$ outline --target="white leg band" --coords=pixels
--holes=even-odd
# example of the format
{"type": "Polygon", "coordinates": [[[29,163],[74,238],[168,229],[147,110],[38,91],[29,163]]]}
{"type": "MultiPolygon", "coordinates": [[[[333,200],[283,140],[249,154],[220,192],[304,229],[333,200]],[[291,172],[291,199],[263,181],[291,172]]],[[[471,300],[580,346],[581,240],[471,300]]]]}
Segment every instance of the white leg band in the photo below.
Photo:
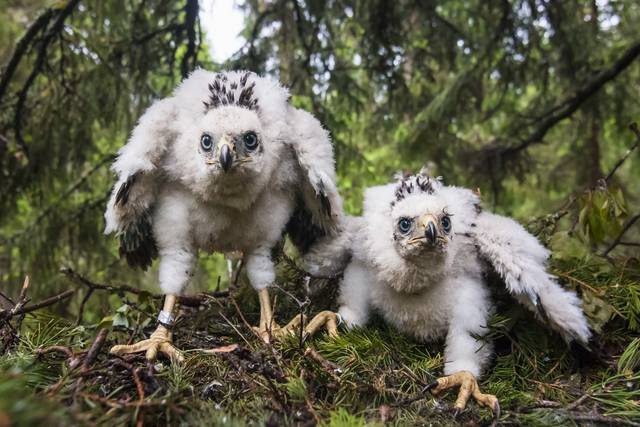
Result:
{"type": "Polygon", "coordinates": [[[175,319],[172,313],[162,310],[159,314],[157,319],[160,324],[168,328],[170,328],[174,325],[175,319]]]}

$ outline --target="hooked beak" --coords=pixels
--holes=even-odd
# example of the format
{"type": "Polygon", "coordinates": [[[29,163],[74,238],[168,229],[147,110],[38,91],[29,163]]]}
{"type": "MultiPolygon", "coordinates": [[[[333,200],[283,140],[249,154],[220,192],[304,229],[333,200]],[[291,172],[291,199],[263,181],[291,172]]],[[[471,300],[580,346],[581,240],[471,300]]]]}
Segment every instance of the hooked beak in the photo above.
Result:
{"type": "Polygon", "coordinates": [[[428,243],[432,246],[436,244],[437,239],[438,235],[436,223],[436,218],[432,215],[425,215],[421,220],[421,224],[424,229],[425,237],[428,243]]]}
{"type": "Polygon", "coordinates": [[[231,167],[233,163],[234,157],[234,153],[233,146],[224,135],[220,140],[219,147],[219,160],[220,164],[226,173],[231,167]]]}

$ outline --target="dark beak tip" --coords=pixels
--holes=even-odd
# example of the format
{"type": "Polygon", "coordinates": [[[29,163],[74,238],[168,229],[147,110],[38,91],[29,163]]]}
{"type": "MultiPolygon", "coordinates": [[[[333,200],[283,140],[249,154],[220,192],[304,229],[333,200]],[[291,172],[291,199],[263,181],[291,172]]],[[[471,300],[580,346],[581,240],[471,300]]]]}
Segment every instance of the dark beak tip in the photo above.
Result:
{"type": "Polygon", "coordinates": [[[425,230],[425,236],[427,239],[429,243],[433,244],[436,242],[437,232],[435,225],[431,222],[429,222],[429,223],[425,230]]]}
{"type": "Polygon", "coordinates": [[[225,172],[226,172],[230,169],[233,162],[233,158],[230,150],[228,146],[227,147],[226,145],[222,147],[219,160],[222,167],[225,172]]]}

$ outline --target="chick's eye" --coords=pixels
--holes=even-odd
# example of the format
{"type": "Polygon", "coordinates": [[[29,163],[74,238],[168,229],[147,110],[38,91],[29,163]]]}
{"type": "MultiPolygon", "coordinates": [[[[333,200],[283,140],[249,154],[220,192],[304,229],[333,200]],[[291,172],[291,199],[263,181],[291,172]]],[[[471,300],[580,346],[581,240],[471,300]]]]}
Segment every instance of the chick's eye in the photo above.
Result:
{"type": "Polygon", "coordinates": [[[446,215],[442,217],[441,222],[443,230],[447,233],[451,230],[451,221],[449,217],[449,216],[446,215]]]}
{"type": "Polygon", "coordinates": [[[248,132],[243,135],[243,140],[246,148],[250,151],[252,151],[256,149],[258,145],[258,138],[255,132],[248,132]]]}
{"type": "Polygon", "coordinates": [[[412,225],[412,221],[410,219],[406,218],[401,218],[398,222],[398,230],[402,233],[406,233],[410,231],[412,225]]]}
{"type": "Polygon", "coordinates": [[[207,134],[202,134],[200,142],[201,146],[204,151],[210,151],[213,145],[213,142],[211,136],[207,134]]]}

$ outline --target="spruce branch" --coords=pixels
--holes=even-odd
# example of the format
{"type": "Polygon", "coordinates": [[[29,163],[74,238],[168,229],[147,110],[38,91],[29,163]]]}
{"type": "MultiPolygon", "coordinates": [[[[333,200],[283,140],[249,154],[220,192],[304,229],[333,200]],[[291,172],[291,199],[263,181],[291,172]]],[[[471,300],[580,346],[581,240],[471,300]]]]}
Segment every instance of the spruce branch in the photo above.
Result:
{"type": "Polygon", "coordinates": [[[506,156],[513,155],[527,148],[532,145],[542,143],[544,138],[548,131],[561,121],[569,117],[585,103],[589,98],[600,90],[604,85],[613,80],[633,63],[640,55],[640,39],[629,47],[613,64],[610,68],[603,70],[576,91],[574,95],[566,99],[561,103],[542,116],[543,118],[539,126],[527,137],[522,140],[515,146],[503,148],[501,155],[506,156]]]}
{"type": "Polygon", "coordinates": [[[41,14],[36,19],[28,28],[26,32],[18,42],[11,57],[4,68],[2,75],[0,78],[0,102],[3,98],[11,80],[23,57],[27,52],[36,36],[45,28],[46,28],[49,22],[56,12],[56,10],[52,8],[48,8],[41,14]]]}
{"type": "MultiPolygon", "coordinates": [[[[71,14],[78,4],[80,0],[70,0],[64,7],[56,11],[57,16],[51,27],[44,32],[44,36],[40,44],[36,60],[27,79],[17,94],[18,100],[15,108],[14,117],[14,131],[17,142],[27,158],[29,151],[22,135],[22,129],[23,109],[26,103],[28,92],[33,83],[44,67],[47,57],[47,51],[49,46],[56,36],[63,30],[65,21],[71,14]]],[[[0,101],[2,94],[0,91],[0,101]]]]}
{"type": "Polygon", "coordinates": [[[636,135],[636,141],[625,153],[616,163],[604,179],[608,183],[614,174],[633,152],[637,149],[640,144],[640,131],[638,127],[637,123],[634,122],[629,125],[629,129],[636,135]]]}
{"type": "MultiPolygon", "coordinates": [[[[640,130],[636,122],[629,124],[629,129],[636,135],[636,142],[629,148],[625,152],[616,162],[609,172],[595,183],[581,191],[581,194],[601,188],[606,188],[615,174],[624,163],[630,156],[640,145],[640,130]]],[[[528,226],[532,226],[536,223],[542,223],[540,229],[533,234],[539,235],[544,229],[550,229],[552,234],[555,231],[558,221],[569,213],[578,199],[577,195],[571,195],[560,209],[552,214],[532,220],[528,226]]],[[[578,218],[576,218],[572,224],[571,231],[577,226],[578,218]]],[[[606,257],[610,249],[601,254],[606,257]]],[[[625,231],[619,237],[621,239],[625,231]]],[[[616,245],[621,243],[619,240],[616,245]]]]}
{"type": "Polygon", "coordinates": [[[184,8],[185,20],[183,27],[186,31],[187,35],[187,49],[181,61],[181,72],[182,78],[186,78],[195,67],[197,63],[198,50],[199,46],[196,43],[196,27],[198,19],[198,15],[199,7],[198,0],[187,0],[184,8]]]}
{"type": "Polygon", "coordinates": [[[626,233],[640,218],[640,214],[637,214],[632,217],[627,222],[622,229],[616,238],[602,254],[603,257],[607,257],[610,252],[617,246],[619,245],[623,237],[626,233]]]}

